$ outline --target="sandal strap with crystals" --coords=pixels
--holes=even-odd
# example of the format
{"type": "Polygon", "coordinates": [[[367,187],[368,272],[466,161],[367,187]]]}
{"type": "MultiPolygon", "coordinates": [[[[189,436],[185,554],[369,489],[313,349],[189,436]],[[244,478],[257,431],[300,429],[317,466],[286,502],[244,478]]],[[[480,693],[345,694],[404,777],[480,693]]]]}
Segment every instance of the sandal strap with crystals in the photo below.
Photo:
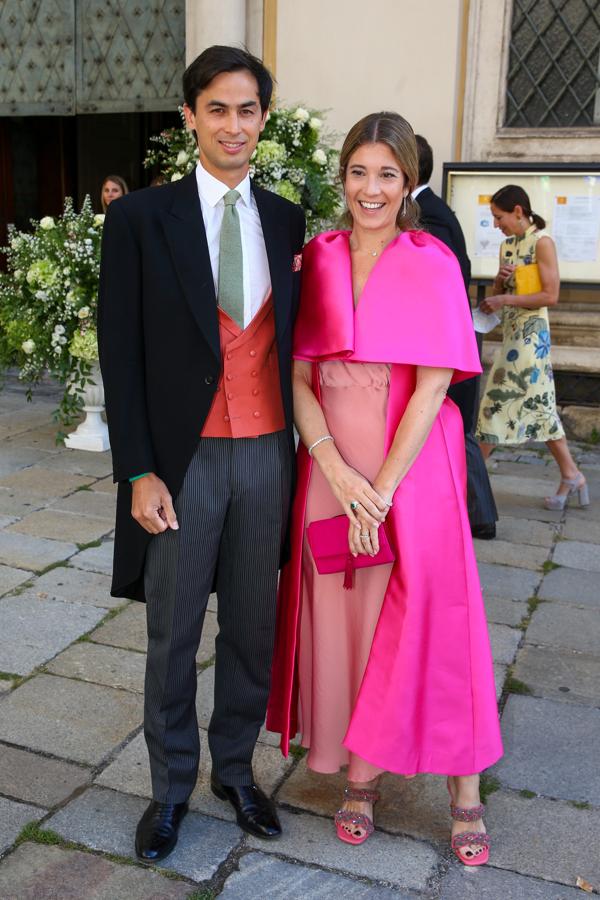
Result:
{"type": "Polygon", "coordinates": [[[454,820],[464,822],[473,822],[483,817],[485,810],[485,806],[481,804],[475,807],[469,808],[464,808],[451,804],[450,806],[451,816],[454,820]]]}
{"type": "Polygon", "coordinates": [[[347,800],[375,803],[380,799],[380,795],[377,790],[361,789],[346,786],[344,789],[344,795],[347,800]]]}
{"type": "Polygon", "coordinates": [[[491,843],[490,837],[487,833],[469,832],[464,832],[456,835],[452,838],[451,843],[452,848],[456,849],[471,845],[478,845],[484,847],[489,847],[491,843]]]}
{"type": "Polygon", "coordinates": [[[374,826],[372,820],[366,815],[348,810],[341,809],[336,812],[334,821],[336,825],[341,825],[348,824],[365,829],[367,836],[370,836],[374,830],[374,826]]]}

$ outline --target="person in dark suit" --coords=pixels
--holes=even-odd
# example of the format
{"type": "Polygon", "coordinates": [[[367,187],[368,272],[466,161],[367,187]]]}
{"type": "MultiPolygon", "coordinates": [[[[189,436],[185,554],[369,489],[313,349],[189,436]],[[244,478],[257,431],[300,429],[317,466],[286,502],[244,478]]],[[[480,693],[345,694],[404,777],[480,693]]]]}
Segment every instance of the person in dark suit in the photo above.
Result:
{"type": "Polygon", "coordinates": [[[238,48],[214,46],[201,53],[183,75],[186,122],[197,135],[200,159],[195,171],[175,182],[135,192],[110,203],[104,227],[98,321],[100,357],[118,496],[112,595],[147,601],[148,649],[145,688],[144,728],[150,761],[154,797],[137,826],[135,851],[142,860],[155,861],[171,853],[197,777],[200,747],[196,709],[196,658],[208,597],[214,584],[218,599],[214,710],[208,731],[214,794],[233,805],[241,828],[265,839],[279,836],[281,829],[273,804],[253,781],[252,754],[266,710],[274,636],[278,571],[285,545],[294,471],[290,342],[299,299],[300,261],[306,229],[301,208],[251,183],[248,164],[266,120],[273,87],[271,75],[259,60],[238,48]]]}
{"type": "MultiPolygon", "coordinates": [[[[459,408],[463,419],[467,460],[467,500],[472,536],[483,539],[494,539],[496,532],[497,511],[484,459],[473,433],[475,423],[479,389],[479,377],[469,379],[450,387],[448,394],[459,408]]],[[[419,183],[412,195],[420,209],[420,219],[426,230],[445,243],[454,253],[459,263],[468,297],[471,267],[462,230],[457,218],[449,206],[433,192],[428,183],[433,170],[433,155],[432,148],[424,137],[417,134],[416,139],[419,158],[419,183]]]]}

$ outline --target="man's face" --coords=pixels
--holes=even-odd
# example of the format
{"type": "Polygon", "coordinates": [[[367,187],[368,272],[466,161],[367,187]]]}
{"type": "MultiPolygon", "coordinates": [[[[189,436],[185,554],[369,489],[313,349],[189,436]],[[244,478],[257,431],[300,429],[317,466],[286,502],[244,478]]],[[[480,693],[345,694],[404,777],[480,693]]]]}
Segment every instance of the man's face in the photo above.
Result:
{"type": "Polygon", "coordinates": [[[197,97],[194,111],[184,104],[185,117],[188,128],[196,131],[198,141],[200,162],[212,175],[231,187],[235,187],[246,175],[250,159],[266,122],[266,115],[261,112],[258,84],[254,76],[246,68],[237,71],[219,74],[197,97]]]}

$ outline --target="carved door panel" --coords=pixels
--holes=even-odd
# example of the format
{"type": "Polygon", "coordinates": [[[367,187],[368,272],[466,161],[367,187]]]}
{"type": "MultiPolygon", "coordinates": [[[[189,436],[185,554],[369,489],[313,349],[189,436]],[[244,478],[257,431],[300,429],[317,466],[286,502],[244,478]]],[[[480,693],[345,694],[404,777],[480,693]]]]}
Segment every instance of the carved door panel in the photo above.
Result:
{"type": "Polygon", "coordinates": [[[74,52],[75,12],[74,0],[1,0],[0,5],[0,115],[8,116],[37,115],[69,115],[75,113],[75,56],[74,52]]]}
{"type": "Polygon", "coordinates": [[[174,109],[181,101],[181,77],[184,67],[185,45],[185,0],[0,0],[0,115],[15,116],[46,115],[72,115],[77,113],[158,111],[174,109]]]}

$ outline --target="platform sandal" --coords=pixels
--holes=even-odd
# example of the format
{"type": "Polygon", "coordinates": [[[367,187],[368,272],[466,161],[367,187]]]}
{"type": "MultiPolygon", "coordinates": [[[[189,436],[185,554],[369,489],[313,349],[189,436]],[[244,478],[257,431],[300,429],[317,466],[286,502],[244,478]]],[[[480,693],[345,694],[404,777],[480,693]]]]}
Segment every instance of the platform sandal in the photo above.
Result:
{"type": "MultiPolygon", "coordinates": [[[[338,838],[347,843],[355,845],[361,844],[374,832],[374,826],[372,821],[367,815],[350,810],[340,809],[336,813],[334,819],[338,838]],[[363,829],[364,833],[355,833],[358,828],[363,829]],[[347,831],[347,826],[352,826],[352,831],[347,831]]],[[[375,790],[363,789],[346,786],[344,790],[344,800],[375,803],[380,799],[380,793],[375,790]]]]}
{"type": "MultiPolygon", "coordinates": [[[[476,832],[466,831],[454,835],[451,839],[451,847],[457,857],[462,864],[469,866],[477,866],[486,864],[489,860],[490,836],[485,832],[476,832]],[[472,846],[482,849],[472,850],[472,846]]],[[[474,822],[482,818],[485,812],[484,804],[469,808],[459,807],[451,802],[450,807],[451,816],[453,820],[463,822],[474,822]]]]}
{"type": "Polygon", "coordinates": [[[567,504],[568,500],[572,495],[577,494],[580,508],[588,506],[590,502],[588,485],[583,474],[579,472],[575,479],[570,479],[562,478],[560,484],[568,486],[568,492],[545,498],[544,503],[546,509],[562,511],[567,504]]]}

